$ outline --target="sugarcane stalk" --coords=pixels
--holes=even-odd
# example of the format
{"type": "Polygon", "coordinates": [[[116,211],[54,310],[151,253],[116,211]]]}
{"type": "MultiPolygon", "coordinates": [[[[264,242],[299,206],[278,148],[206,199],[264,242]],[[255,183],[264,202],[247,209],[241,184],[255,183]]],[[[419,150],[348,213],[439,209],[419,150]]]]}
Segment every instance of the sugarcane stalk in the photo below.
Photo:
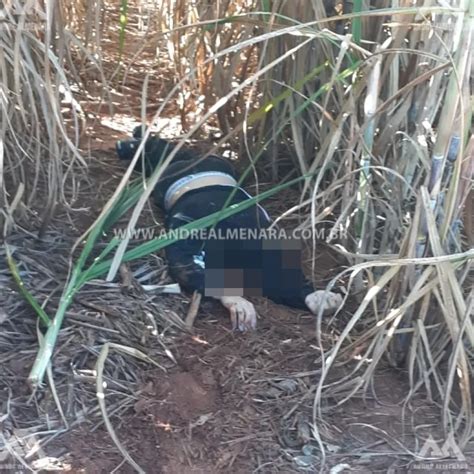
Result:
{"type": "MultiPolygon", "coordinates": [[[[473,110],[469,90],[472,56],[468,53],[463,65],[464,69],[464,74],[460,78],[462,82],[459,106],[460,109],[458,130],[451,138],[447,154],[447,162],[451,164],[452,170],[449,180],[450,180],[447,192],[444,214],[444,219],[441,226],[440,233],[443,240],[446,239],[449,229],[459,227],[460,217],[459,201],[462,190],[460,186],[464,166],[463,161],[464,153],[469,141],[473,110]]],[[[465,46],[467,51],[471,52],[473,47],[474,11],[474,2],[471,2],[471,8],[470,15],[465,17],[463,28],[464,35],[461,41],[464,43],[461,47],[465,46]]]]}
{"type": "Polygon", "coordinates": [[[61,328],[64,317],[74,295],[77,290],[76,286],[77,272],[74,272],[65,292],[63,294],[60,300],[59,306],[55,316],[50,325],[41,343],[32,368],[28,377],[28,382],[33,390],[42,384],[43,379],[51,359],[59,332],[61,328]]]}
{"type": "MultiPolygon", "coordinates": [[[[462,152],[463,146],[456,147],[456,137],[458,133],[454,126],[460,105],[460,92],[463,79],[468,80],[467,72],[472,46],[472,30],[474,26],[474,1],[464,0],[462,6],[465,12],[461,37],[455,56],[454,66],[451,72],[437,130],[436,142],[432,152],[431,167],[428,188],[430,195],[430,207],[436,216],[438,207],[444,171],[449,158],[455,162],[454,171],[451,177],[444,221],[440,235],[445,240],[454,211],[461,169],[461,163],[458,157],[462,152]]],[[[416,255],[420,257],[425,253],[428,237],[428,233],[425,218],[422,217],[416,255]]],[[[461,126],[461,132],[465,131],[461,126]]]]}
{"type": "Polygon", "coordinates": [[[382,56],[378,54],[373,57],[374,64],[369,76],[367,94],[364,104],[365,128],[363,136],[363,143],[360,164],[359,182],[357,196],[357,213],[356,234],[358,243],[357,247],[358,253],[364,253],[366,244],[366,231],[368,219],[368,213],[370,174],[371,159],[374,140],[375,124],[375,112],[377,108],[377,103],[379,88],[381,68],[382,56]]]}

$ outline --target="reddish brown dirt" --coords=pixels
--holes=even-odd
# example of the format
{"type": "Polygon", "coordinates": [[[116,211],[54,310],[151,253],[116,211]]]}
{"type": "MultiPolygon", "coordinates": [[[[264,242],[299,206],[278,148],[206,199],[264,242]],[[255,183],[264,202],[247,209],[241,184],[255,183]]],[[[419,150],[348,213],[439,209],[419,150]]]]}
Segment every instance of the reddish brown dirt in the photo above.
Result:
{"type": "MultiPolygon", "coordinates": [[[[281,458],[280,433],[278,418],[267,412],[267,405],[278,411],[287,409],[296,402],[299,389],[291,393],[274,389],[275,394],[268,390],[268,383],[258,380],[263,376],[278,378],[312,368],[312,354],[306,351],[295,352],[296,343],[302,348],[315,338],[312,334],[313,322],[310,316],[301,317],[286,308],[260,303],[260,313],[266,313],[256,333],[244,335],[230,332],[226,313],[214,302],[205,302],[202,307],[195,334],[191,336],[184,335],[176,341],[175,353],[179,364],[166,374],[158,369],[143,373],[143,384],[131,411],[124,417],[113,422],[120,439],[130,454],[147,472],[186,473],[250,472],[259,466],[259,457],[268,461],[269,454],[273,453],[276,465],[290,470],[291,465],[281,458]]],[[[103,427],[91,435],[83,428],[67,434],[55,446],[69,451],[68,460],[75,470],[86,472],[109,472],[121,463],[121,458],[114,448],[109,436],[103,427]],[[100,461],[85,461],[92,456],[100,461]]],[[[118,472],[133,472],[125,464],[118,472]]]]}
{"type": "MultiPolygon", "coordinates": [[[[315,360],[317,355],[313,316],[298,312],[260,300],[257,307],[262,317],[256,333],[244,335],[231,332],[225,311],[211,301],[203,304],[194,334],[179,337],[173,350],[178,364],[166,373],[158,369],[146,370],[141,374],[143,384],[133,395],[136,401],[122,417],[112,417],[112,423],[122,444],[132,457],[147,473],[194,474],[271,472],[318,472],[321,467],[317,447],[298,426],[311,421],[312,395],[308,397],[308,392],[318,378],[315,360]],[[313,464],[305,469],[294,462],[299,458],[312,460],[313,464]],[[313,450],[309,457],[305,454],[309,448],[313,450]]],[[[407,388],[405,375],[392,370],[381,370],[375,377],[374,389],[378,399],[369,393],[366,399],[356,398],[327,414],[318,426],[326,442],[327,456],[326,472],[338,465],[347,464],[352,472],[407,472],[410,457],[406,449],[415,450],[415,433],[417,425],[438,426],[437,409],[422,398],[416,399],[406,408],[402,404],[407,388]]],[[[71,431],[50,447],[49,454],[62,447],[74,472],[98,473],[117,472],[123,473],[134,472],[123,460],[103,426],[93,433],[85,425],[71,431]]]]}

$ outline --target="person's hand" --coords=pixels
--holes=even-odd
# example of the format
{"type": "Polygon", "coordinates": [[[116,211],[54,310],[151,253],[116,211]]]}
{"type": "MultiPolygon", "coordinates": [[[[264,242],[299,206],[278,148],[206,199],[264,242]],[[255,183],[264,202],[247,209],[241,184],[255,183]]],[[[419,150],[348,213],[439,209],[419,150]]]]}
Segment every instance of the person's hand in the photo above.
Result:
{"type": "Polygon", "coordinates": [[[236,296],[224,296],[219,298],[224,307],[225,307],[229,310],[233,329],[237,329],[243,332],[256,329],[257,321],[257,314],[254,305],[242,297],[236,296]]]}
{"type": "Polygon", "coordinates": [[[339,293],[327,292],[324,290],[317,290],[310,294],[305,298],[305,304],[313,314],[317,315],[322,305],[323,308],[323,315],[334,313],[341,305],[343,301],[343,297],[339,293]]]}

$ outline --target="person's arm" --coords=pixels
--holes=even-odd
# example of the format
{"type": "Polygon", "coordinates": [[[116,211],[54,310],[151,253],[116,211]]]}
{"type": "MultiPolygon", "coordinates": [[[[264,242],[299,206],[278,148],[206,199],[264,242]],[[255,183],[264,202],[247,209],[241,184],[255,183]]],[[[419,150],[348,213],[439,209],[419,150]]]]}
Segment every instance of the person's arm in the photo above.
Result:
{"type": "MultiPolygon", "coordinates": [[[[287,306],[298,309],[303,309],[307,310],[308,308],[306,301],[307,296],[314,292],[314,288],[312,283],[308,279],[302,278],[302,284],[300,284],[296,287],[291,288],[291,291],[281,291],[281,293],[272,293],[268,295],[269,299],[278,304],[286,305],[287,306]]],[[[287,281],[285,285],[295,285],[295,281],[287,281]]]]}
{"type": "Polygon", "coordinates": [[[203,245],[202,241],[195,239],[184,239],[172,244],[165,249],[169,272],[173,279],[177,281],[184,290],[191,292],[197,291],[203,295],[205,292],[205,273],[204,252],[202,251],[203,245]]]}
{"type": "Polygon", "coordinates": [[[341,305],[343,301],[343,296],[338,292],[322,290],[315,290],[313,284],[301,274],[293,279],[287,281],[287,286],[280,294],[276,293],[269,294],[268,297],[277,304],[281,304],[298,309],[308,310],[317,316],[322,306],[322,311],[324,315],[334,313],[341,305]]]}
{"type": "MultiPolygon", "coordinates": [[[[170,275],[178,282],[183,289],[190,292],[198,291],[202,295],[206,296],[205,285],[205,255],[202,249],[203,245],[202,241],[195,239],[184,239],[166,247],[165,251],[170,275]]],[[[254,305],[241,296],[216,296],[213,298],[220,301],[229,312],[233,329],[238,329],[242,331],[252,330],[256,328],[257,317],[254,305]]]]}

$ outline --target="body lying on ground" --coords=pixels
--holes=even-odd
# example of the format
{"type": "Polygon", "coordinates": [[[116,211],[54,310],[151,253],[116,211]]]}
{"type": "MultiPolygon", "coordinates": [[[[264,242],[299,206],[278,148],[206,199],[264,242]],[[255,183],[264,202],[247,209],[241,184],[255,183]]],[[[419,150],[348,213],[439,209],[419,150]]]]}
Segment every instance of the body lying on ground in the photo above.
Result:
{"type": "MultiPolygon", "coordinates": [[[[333,312],[342,304],[342,296],[337,293],[314,289],[313,284],[304,276],[301,266],[301,249],[299,240],[274,237],[275,233],[271,228],[272,221],[262,206],[256,203],[249,207],[217,222],[213,227],[195,232],[165,248],[170,275],[187,291],[196,291],[207,297],[218,299],[229,311],[234,329],[245,331],[256,327],[257,317],[255,307],[246,297],[253,296],[265,296],[277,303],[300,309],[308,309],[316,315],[321,308],[324,314],[333,312]]],[[[237,175],[231,163],[223,157],[212,155],[204,157],[188,148],[179,151],[164,171],[153,192],[154,201],[166,214],[166,229],[175,231],[185,225],[219,211],[225,207],[235,205],[251,199],[250,195],[238,185],[237,175]]],[[[168,157],[175,145],[152,135],[147,141],[143,158],[138,160],[135,170],[144,172],[147,176],[168,157]]],[[[134,130],[133,139],[119,141],[116,148],[120,159],[131,161],[141,141],[141,126],[134,130]]]]}

